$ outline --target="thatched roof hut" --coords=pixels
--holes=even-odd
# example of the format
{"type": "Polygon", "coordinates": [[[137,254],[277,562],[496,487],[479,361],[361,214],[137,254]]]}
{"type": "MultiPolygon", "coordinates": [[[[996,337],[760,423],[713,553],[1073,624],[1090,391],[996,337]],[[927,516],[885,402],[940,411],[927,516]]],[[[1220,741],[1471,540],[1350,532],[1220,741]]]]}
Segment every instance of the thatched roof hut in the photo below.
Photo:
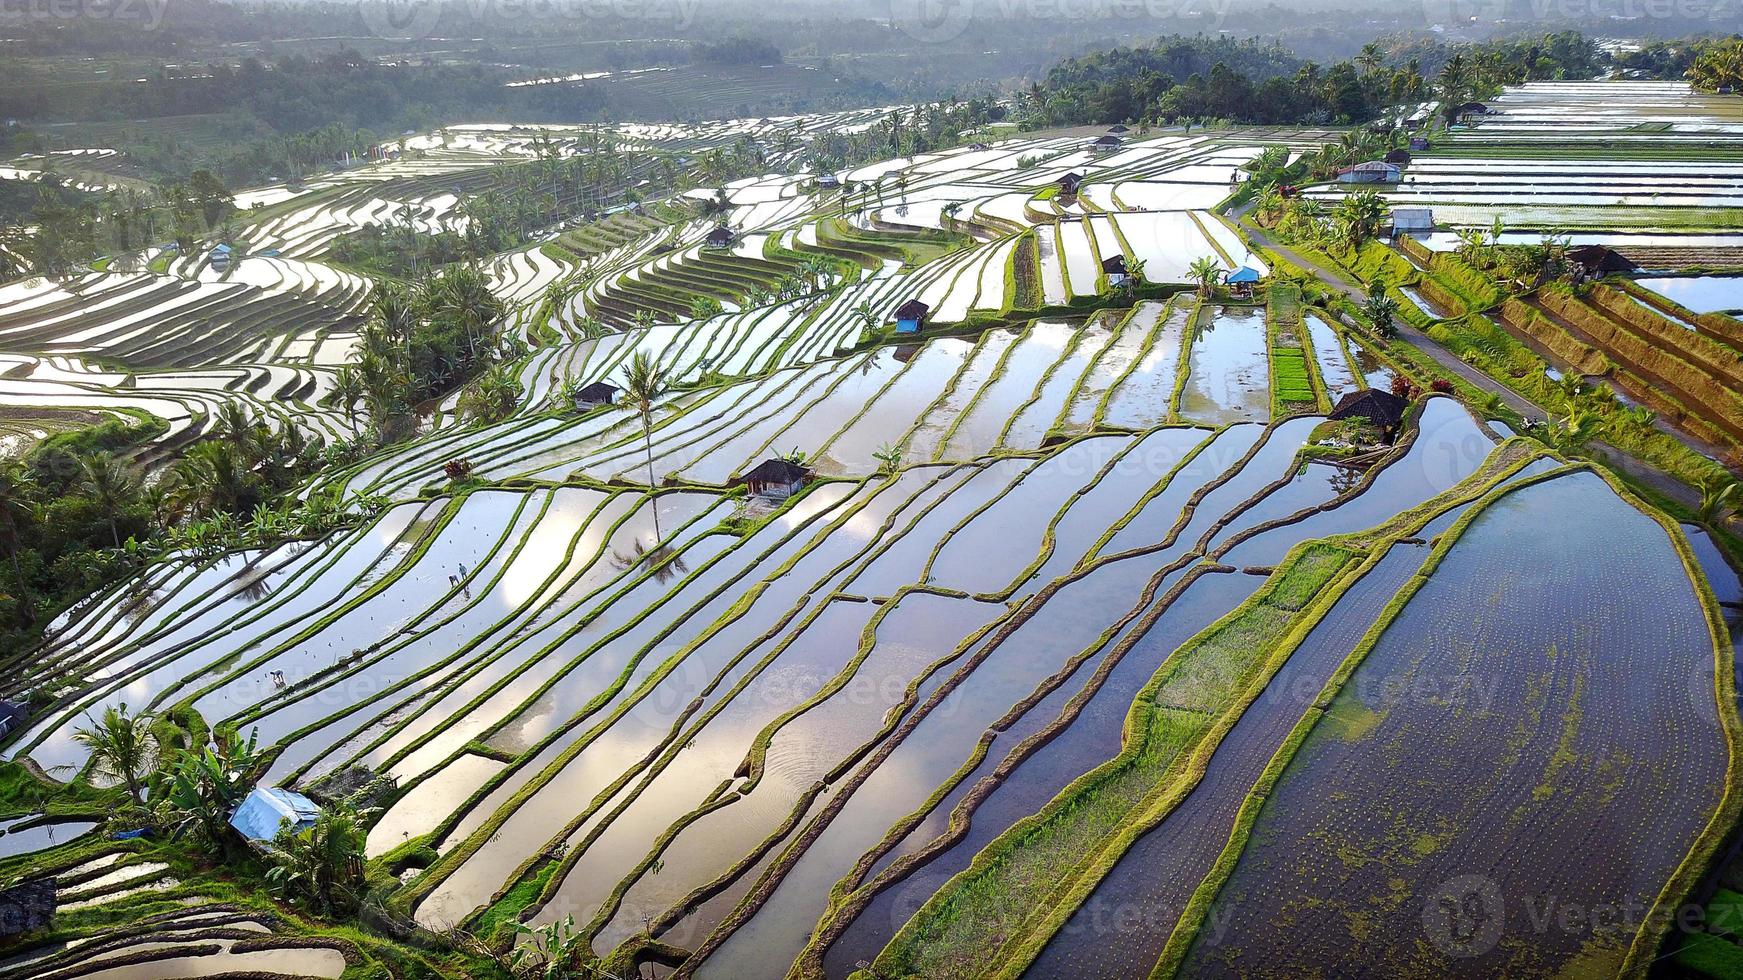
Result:
{"type": "Polygon", "coordinates": [[[1354,419],[1365,420],[1379,431],[1384,442],[1389,444],[1395,440],[1409,407],[1407,400],[1389,392],[1376,389],[1368,389],[1347,394],[1338,402],[1329,418],[1335,421],[1354,419]]]}
{"type": "Polygon", "coordinates": [[[1568,251],[1567,257],[1570,262],[1581,267],[1588,275],[1597,276],[1631,273],[1638,269],[1638,265],[1610,247],[1593,244],[1575,247],[1568,251]]]}
{"type": "Polygon", "coordinates": [[[799,464],[785,458],[770,458],[731,482],[733,486],[745,486],[752,495],[782,499],[799,491],[811,477],[813,471],[799,464]]]}

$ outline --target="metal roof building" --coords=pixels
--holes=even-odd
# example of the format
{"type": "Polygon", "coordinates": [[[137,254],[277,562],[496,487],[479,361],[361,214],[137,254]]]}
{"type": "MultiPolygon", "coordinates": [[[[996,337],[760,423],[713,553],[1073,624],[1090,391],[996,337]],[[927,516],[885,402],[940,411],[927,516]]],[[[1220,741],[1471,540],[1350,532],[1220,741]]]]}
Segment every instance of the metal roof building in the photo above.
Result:
{"type": "Polygon", "coordinates": [[[244,837],[252,841],[272,841],[287,827],[299,831],[312,825],[321,812],[319,806],[307,797],[293,791],[271,787],[255,787],[230,816],[230,825],[244,837]]]}

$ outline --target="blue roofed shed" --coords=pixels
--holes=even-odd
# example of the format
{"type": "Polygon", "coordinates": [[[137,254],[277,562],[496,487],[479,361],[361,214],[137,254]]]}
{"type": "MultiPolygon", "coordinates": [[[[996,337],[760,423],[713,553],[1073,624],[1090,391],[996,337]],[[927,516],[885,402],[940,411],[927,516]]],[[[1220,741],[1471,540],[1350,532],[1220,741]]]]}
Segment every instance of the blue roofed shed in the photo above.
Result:
{"type": "Polygon", "coordinates": [[[897,334],[916,333],[925,326],[926,319],[930,312],[929,305],[917,299],[911,299],[896,309],[894,315],[897,322],[897,334]]]}
{"type": "Polygon", "coordinates": [[[252,841],[272,841],[287,826],[299,831],[312,825],[321,812],[318,805],[302,794],[280,788],[255,787],[235,810],[230,819],[230,825],[244,837],[252,841]]]}
{"type": "Polygon", "coordinates": [[[1243,266],[1239,269],[1228,274],[1226,281],[1232,284],[1251,284],[1259,282],[1262,277],[1259,272],[1247,266],[1243,266]]]}

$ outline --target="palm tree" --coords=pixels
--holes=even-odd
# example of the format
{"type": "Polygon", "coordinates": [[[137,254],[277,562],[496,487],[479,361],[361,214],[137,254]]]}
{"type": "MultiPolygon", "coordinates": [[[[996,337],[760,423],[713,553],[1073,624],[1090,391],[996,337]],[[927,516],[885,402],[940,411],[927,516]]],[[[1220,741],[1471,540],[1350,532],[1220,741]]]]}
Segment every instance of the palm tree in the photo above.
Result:
{"type": "Polygon", "coordinates": [[[143,805],[141,780],[150,762],[153,742],[150,716],[129,716],[127,705],[123,704],[106,708],[100,719],[94,719],[87,715],[88,726],[75,731],[73,738],[89,750],[92,767],[95,772],[124,782],[135,805],[143,805]]]}
{"type": "Polygon", "coordinates": [[[287,827],[275,841],[278,863],[267,871],[268,885],[279,895],[302,897],[317,914],[353,908],[357,904],[366,836],[356,813],[344,808],[323,809],[312,825],[300,831],[287,827]]]}
{"type": "Polygon", "coordinates": [[[1217,259],[1211,256],[1204,256],[1195,260],[1190,264],[1188,272],[1190,279],[1196,283],[1201,297],[1208,298],[1212,295],[1216,283],[1222,271],[1217,259]]]}
{"type": "Polygon", "coordinates": [[[239,401],[226,401],[219,409],[214,420],[213,429],[214,434],[226,441],[240,454],[246,457],[253,457],[260,443],[261,430],[248,415],[239,401]]]}
{"type": "Polygon", "coordinates": [[[386,282],[377,282],[370,296],[370,312],[372,320],[382,327],[387,337],[402,344],[408,340],[416,320],[415,310],[410,297],[402,287],[386,282]]]}
{"type": "Polygon", "coordinates": [[[366,389],[358,369],[351,365],[345,365],[335,373],[331,396],[345,414],[350,429],[355,433],[357,429],[356,418],[356,403],[364,397],[366,389]]]}
{"type": "Polygon", "coordinates": [[[1354,60],[1363,70],[1367,74],[1371,74],[1384,64],[1384,52],[1377,43],[1371,42],[1364,45],[1354,60]]]}
{"type": "Polygon", "coordinates": [[[1439,77],[1437,94],[1442,103],[1442,113],[1445,119],[1449,123],[1457,119],[1460,110],[1471,90],[1470,68],[1468,63],[1462,54],[1454,54],[1445,64],[1439,77]]]}
{"type": "Polygon", "coordinates": [[[227,442],[208,440],[195,445],[171,470],[172,496],[183,510],[201,513],[213,512],[235,514],[248,512],[259,502],[264,492],[264,481],[252,468],[246,458],[227,442]]]}
{"type": "MultiPolygon", "coordinates": [[[[625,375],[624,394],[640,416],[644,437],[650,494],[654,491],[656,484],[651,436],[653,403],[665,392],[667,385],[663,368],[645,351],[637,351],[630,361],[625,375]]],[[[657,498],[654,498],[653,517],[656,542],[662,537],[659,522],[657,498]]]]}
{"type": "Polygon", "coordinates": [[[119,532],[119,515],[138,493],[139,482],[127,465],[116,457],[106,454],[85,457],[80,460],[81,488],[104,512],[112,534],[113,545],[118,550],[122,547],[119,532]]]}

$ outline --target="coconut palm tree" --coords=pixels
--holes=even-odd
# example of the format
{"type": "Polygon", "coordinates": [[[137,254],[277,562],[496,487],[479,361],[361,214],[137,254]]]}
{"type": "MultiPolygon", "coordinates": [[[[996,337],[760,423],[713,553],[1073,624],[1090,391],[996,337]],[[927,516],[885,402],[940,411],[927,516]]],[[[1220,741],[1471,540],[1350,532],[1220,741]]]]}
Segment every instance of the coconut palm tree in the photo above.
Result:
{"type": "Polygon", "coordinates": [[[402,344],[407,341],[416,322],[416,313],[411,298],[403,287],[387,282],[378,282],[371,292],[369,310],[372,321],[379,324],[387,338],[402,344]]]}
{"type": "Polygon", "coordinates": [[[104,454],[85,457],[79,461],[81,476],[80,487],[99,507],[105,515],[110,528],[114,547],[119,550],[122,544],[119,534],[119,515],[138,494],[140,485],[138,479],[124,462],[111,455],[104,454]]]}
{"type": "Polygon", "coordinates": [[[1442,103],[1441,110],[1446,121],[1450,123],[1456,119],[1472,88],[1471,66],[1462,53],[1455,53],[1444,65],[1437,84],[1437,94],[1442,103]]]}
{"type": "MultiPolygon", "coordinates": [[[[640,417],[644,434],[649,489],[651,494],[656,485],[651,436],[653,403],[665,392],[667,385],[664,370],[646,351],[638,351],[632,358],[626,370],[624,392],[626,398],[640,417]]],[[[662,537],[659,522],[657,497],[652,510],[656,542],[662,537]]]]}
{"type": "Polygon", "coordinates": [[[342,410],[353,433],[357,431],[356,412],[356,403],[366,395],[366,389],[358,369],[352,365],[345,365],[335,372],[331,396],[333,400],[342,410]]]}
{"type": "Polygon", "coordinates": [[[1363,70],[1364,74],[1371,74],[1384,64],[1384,52],[1376,42],[1370,42],[1364,45],[1354,60],[1363,70]]]}
{"type": "Polygon", "coordinates": [[[239,401],[227,401],[220,407],[213,420],[212,430],[215,435],[229,444],[242,456],[251,457],[256,456],[262,443],[262,427],[256,424],[239,401]]]}
{"type": "Polygon", "coordinates": [[[93,770],[101,775],[124,782],[135,805],[143,805],[142,778],[150,763],[154,741],[150,732],[151,720],[149,716],[134,716],[129,714],[127,704],[107,707],[100,718],[87,717],[88,726],[77,729],[73,738],[89,750],[93,770]]]}
{"type": "Polygon", "coordinates": [[[228,442],[208,440],[193,446],[171,471],[172,497],[182,510],[197,513],[247,513],[261,500],[265,492],[264,481],[244,455],[228,442]]]}

